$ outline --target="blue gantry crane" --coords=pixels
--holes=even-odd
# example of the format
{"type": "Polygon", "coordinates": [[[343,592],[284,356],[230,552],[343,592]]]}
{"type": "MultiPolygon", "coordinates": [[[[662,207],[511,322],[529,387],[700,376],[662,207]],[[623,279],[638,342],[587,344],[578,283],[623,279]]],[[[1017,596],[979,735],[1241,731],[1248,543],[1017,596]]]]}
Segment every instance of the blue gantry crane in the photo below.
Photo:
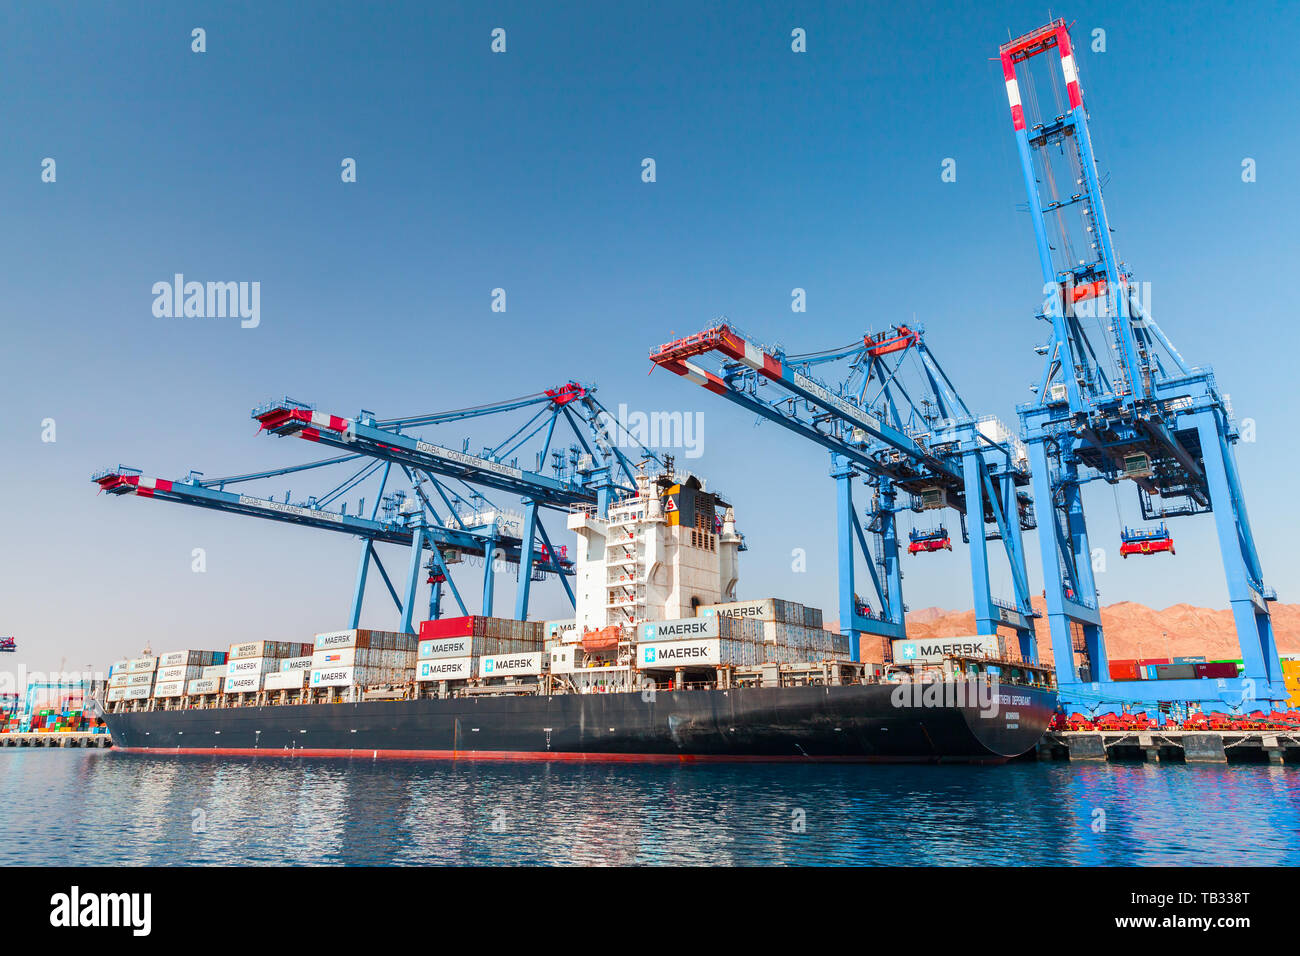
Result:
{"type": "Polygon", "coordinates": [[[1034,527],[1027,461],[1020,442],[995,419],[974,417],[936,360],[919,326],[897,325],[879,334],[868,334],[841,348],[793,356],[778,347],[765,348],[723,319],[703,331],[662,345],[651,353],[651,361],[829,450],[837,487],[840,626],[857,658],[862,633],[881,637],[886,661],[890,660],[890,641],[906,637],[896,516],[899,512],[954,509],[961,518],[963,539],[970,541],[971,569],[978,633],[992,636],[1000,625],[1015,630],[1023,659],[1036,661],[1032,608],[1024,560],[1022,529],[1034,527]],[[1013,584],[1013,600],[1000,600],[991,595],[988,540],[1001,540],[1013,584]],[[863,558],[879,610],[860,598],[857,587],[858,556],[863,558]],[[871,503],[861,517],[854,502],[854,483],[860,479],[871,489],[871,503]],[[833,370],[842,370],[839,382],[818,377],[833,370]],[[700,365],[699,358],[712,355],[716,371],[700,365]]]}
{"type": "Polygon", "coordinates": [[[1039,353],[1049,357],[1033,401],[1017,408],[1031,463],[1050,630],[1062,699],[1112,706],[1119,702],[1194,701],[1219,709],[1286,699],[1268,605],[1277,595],[1264,582],[1233,449],[1240,435],[1210,369],[1188,365],[1150,314],[1143,291],[1116,252],[1104,202],[1076,63],[1066,22],[1057,20],[1000,46],[1000,56],[1044,285],[1044,302],[1037,317],[1052,329],[1039,353]],[[1239,680],[1110,681],[1081,490],[1092,480],[1133,483],[1144,520],[1161,522],[1156,528],[1126,529],[1124,555],[1174,551],[1166,519],[1208,513],[1214,516],[1244,670],[1239,680]],[[1088,673],[1074,667],[1076,648],[1087,654],[1088,673]]]}
{"type": "Polygon", "coordinates": [[[350,420],[317,412],[309,405],[289,399],[266,403],[251,413],[263,430],[347,448],[346,455],[260,472],[207,480],[197,471],[177,481],[145,476],[135,468],[104,469],[93,477],[103,491],[117,495],[131,494],[349,534],[362,540],[351,610],[351,627],[358,627],[372,563],[398,608],[403,630],[414,631],[414,611],[424,552],[428,550],[429,618],[441,617],[444,585],[463,614],[470,613],[450,570],[466,557],[481,560],[484,571],[480,613],[492,615],[498,565],[518,568],[515,618],[526,619],[533,582],[555,573],[572,603],[572,562],[565,547],[553,546],[539,515],[539,508],[606,507],[611,495],[634,486],[635,464],[624,450],[636,451],[639,461],[658,458],[625,433],[594,396],[594,388],[574,383],[510,401],[381,422],[365,410],[350,420]],[[522,410],[534,413],[502,442],[477,454],[424,440],[411,430],[522,410]],[[226,490],[228,486],[337,467],[346,465],[352,470],[328,492],[296,502],[226,490]],[[409,549],[408,568],[401,593],[379,558],[376,543],[398,544],[409,549]],[[342,497],[378,483],[367,515],[364,497],[350,515],[342,497]],[[540,441],[536,471],[521,469],[516,458],[528,443],[540,441]],[[522,513],[499,506],[487,497],[486,490],[522,498],[522,513]],[[562,422],[575,441],[567,447],[556,441],[562,422]]]}

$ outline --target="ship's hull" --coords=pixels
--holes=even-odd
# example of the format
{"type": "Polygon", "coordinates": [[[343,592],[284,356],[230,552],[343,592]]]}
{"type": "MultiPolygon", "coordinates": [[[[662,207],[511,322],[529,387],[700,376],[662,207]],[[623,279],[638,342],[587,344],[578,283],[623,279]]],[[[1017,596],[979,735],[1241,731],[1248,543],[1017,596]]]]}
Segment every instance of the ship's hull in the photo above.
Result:
{"type": "Polygon", "coordinates": [[[490,697],[158,711],[105,715],[115,750],[128,753],[460,759],[702,761],[707,760],[885,761],[928,762],[942,761],[1001,762],[1028,752],[1040,740],[1056,706],[1056,692],[1036,688],[1002,687],[997,706],[914,699],[892,685],[848,685],[616,694],[490,697]]]}

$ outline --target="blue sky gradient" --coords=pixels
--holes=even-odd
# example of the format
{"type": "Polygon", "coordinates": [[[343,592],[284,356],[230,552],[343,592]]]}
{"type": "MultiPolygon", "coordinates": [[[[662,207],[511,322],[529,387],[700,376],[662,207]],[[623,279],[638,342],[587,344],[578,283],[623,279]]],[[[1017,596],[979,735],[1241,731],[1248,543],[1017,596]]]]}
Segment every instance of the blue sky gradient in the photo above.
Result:
{"type": "MultiPolygon", "coordinates": [[[[405,415],[528,394],[572,378],[594,383],[608,406],[705,412],[705,457],[691,464],[732,497],[751,549],[743,558],[742,590],[835,608],[834,491],[825,454],[668,374],[647,375],[647,349],[722,316],[797,353],[846,343],[865,331],[916,319],[971,407],[1011,421],[1043,367],[1032,349],[1047,333],[1034,319],[1040,285],[996,47],[1049,19],[1042,4],[688,4],[188,5],[9,4],[0,46],[5,95],[0,98],[4,356],[0,633],[17,635],[27,667],[100,666],[142,648],[221,647],[246,638],[300,639],[345,624],[358,549],[349,538],[165,504],[97,498],[90,473],[121,462],[164,477],[230,474],[310,459],[311,445],[256,436],[248,409],[285,393],[339,414],[405,415]],[[261,282],[261,322],[153,317],[151,285],[178,272],[196,280],[261,282]],[[490,30],[507,29],[508,52],[490,53],[490,30]],[[807,314],[790,313],[792,288],[807,289],[807,314]],[[790,52],[792,28],[807,30],[808,53],[790,52]],[[342,158],[357,159],[358,182],[340,182],[342,158]],[[207,53],[190,52],[193,27],[207,29],[207,53]],[[657,183],[640,181],[642,157],[657,160],[657,183]],[[489,310],[494,287],[507,289],[508,312],[489,310]],[[41,182],[42,158],[57,160],[57,183],[41,182]],[[191,572],[192,548],[206,549],[207,573],[191,572]],[[791,573],[793,548],[807,549],[807,572],[791,573]],[[57,442],[40,441],[44,418],[57,421],[57,442]],[[946,157],[958,161],[955,184],[939,178],[946,157]]],[[[1287,424],[1296,399],[1293,344],[1298,142],[1292,69],[1299,16],[1293,4],[1078,4],[1053,11],[1071,19],[1118,251],[1153,290],[1153,313],[1191,363],[1212,364],[1240,419],[1253,418],[1257,441],[1237,448],[1267,578],[1288,600],[1299,521],[1288,503],[1297,455],[1287,424]],[[1257,182],[1241,182],[1242,158],[1257,161],[1257,182]],[[1106,30],[1106,52],[1089,50],[1092,29],[1106,30]]],[[[1088,490],[1093,541],[1115,557],[1099,578],[1103,602],[1227,604],[1211,519],[1176,522],[1177,558],[1119,562],[1116,519],[1136,520],[1136,498],[1101,485],[1088,490]]],[[[912,608],[970,606],[965,549],[906,561],[905,599],[912,608]]],[[[377,591],[362,623],[394,627],[393,605],[377,591]]],[[[555,584],[541,587],[535,616],[564,616],[555,584]]],[[[301,478],[261,486],[302,497],[324,488],[301,478]]],[[[1034,591],[1041,587],[1036,542],[1027,538],[1034,591]]],[[[465,429],[476,445],[504,436],[465,429]]]]}

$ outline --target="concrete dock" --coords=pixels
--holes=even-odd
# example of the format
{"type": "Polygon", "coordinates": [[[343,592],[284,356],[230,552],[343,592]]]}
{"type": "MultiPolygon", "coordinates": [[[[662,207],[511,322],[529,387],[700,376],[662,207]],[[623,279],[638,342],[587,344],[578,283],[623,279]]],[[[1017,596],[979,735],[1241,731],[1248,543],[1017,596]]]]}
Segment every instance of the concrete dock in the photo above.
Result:
{"type": "Polygon", "coordinates": [[[1147,762],[1300,764],[1300,734],[1293,731],[1201,731],[1157,730],[1135,730],[1049,731],[1038,745],[1037,754],[1040,760],[1142,760],[1147,762]]]}

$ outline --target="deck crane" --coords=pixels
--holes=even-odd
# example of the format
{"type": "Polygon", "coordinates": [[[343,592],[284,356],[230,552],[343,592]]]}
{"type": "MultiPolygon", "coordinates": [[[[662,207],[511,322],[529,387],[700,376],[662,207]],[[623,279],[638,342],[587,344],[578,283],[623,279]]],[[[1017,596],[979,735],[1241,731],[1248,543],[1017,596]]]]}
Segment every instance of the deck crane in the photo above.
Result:
{"type": "MultiPolygon", "coordinates": [[[[446,487],[448,478],[519,496],[524,510],[518,533],[523,549],[522,567],[536,567],[539,556],[544,554],[543,569],[568,558],[554,546],[538,514],[542,508],[567,512],[576,507],[593,507],[603,516],[615,494],[634,491],[637,466],[622,450],[635,447],[641,460],[660,460],[627,433],[595,397],[595,388],[570,381],[559,387],[506,402],[382,421],[365,411],[350,419],[317,411],[313,406],[287,398],[256,407],[251,414],[263,430],[278,436],[296,436],[400,467],[412,479],[423,507],[435,521],[443,521],[423,487],[426,482],[447,508],[447,522],[454,527],[465,518],[446,487]],[[414,435],[408,431],[530,408],[535,413],[504,440],[476,455],[469,452],[467,440],[459,450],[414,435]],[[534,471],[521,468],[516,457],[530,440],[540,441],[534,471]],[[558,428],[563,423],[574,441],[565,452],[554,449],[558,428]],[[549,455],[554,474],[540,472],[549,455]]],[[[525,619],[533,574],[521,574],[516,596],[515,618],[525,619]]],[[[483,614],[492,614],[492,583],[495,561],[485,564],[483,614]]],[[[441,569],[430,567],[429,576],[437,587],[441,569]]],[[[575,598],[566,578],[560,576],[571,604],[575,598]]],[[[359,575],[366,573],[364,551],[359,575]]]]}
{"type": "MultiPolygon", "coordinates": [[[[1117,255],[1104,203],[1075,56],[1065,20],[1057,20],[1001,45],[999,51],[1046,297],[1037,318],[1051,326],[1047,342],[1036,350],[1049,357],[1033,401],[1018,408],[1031,466],[1050,629],[1062,698],[1154,703],[1155,699],[1197,701],[1209,708],[1239,707],[1248,700],[1286,700],[1268,604],[1277,594],[1264,584],[1233,449],[1240,435],[1210,368],[1189,366],[1150,314],[1126,264],[1117,255]],[[1154,521],[1213,512],[1245,672],[1237,681],[1110,682],[1081,491],[1085,482],[1134,483],[1144,519],[1154,521]],[[1048,75],[1057,102],[1040,105],[1034,70],[1048,75]],[[1076,628],[1089,660],[1088,680],[1073,666],[1076,628]]],[[[1166,530],[1148,531],[1152,541],[1172,541],[1166,530]]]]}
{"type": "Polygon", "coordinates": [[[764,348],[724,319],[702,331],[663,345],[651,353],[651,361],[829,450],[838,503],[839,612],[842,632],[849,637],[851,653],[858,657],[862,633],[881,637],[886,661],[890,660],[890,641],[906,637],[896,516],[900,511],[955,509],[961,517],[964,537],[969,541],[978,633],[993,635],[1001,624],[1016,630],[1023,658],[1036,661],[1032,608],[1023,557],[1022,529],[1034,527],[1029,494],[1021,490],[1030,480],[1020,443],[995,419],[975,419],[929,349],[919,326],[897,325],[877,335],[868,334],[841,348],[803,355],[788,355],[780,348],[764,348]],[[987,541],[1001,539],[1015,590],[1013,601],[999,601],[991,595],[987,541]],[[881,610],[869,611],[856,592],[857,556],[862,555],[881,610]],[[864,524],[854,506],[853,483],[862,478],[873,493],[864,524]],[[848,370],[837,385],[815,378],[814,370],[845,362],[848,370]],[[712,355],[716,371],[699,364],[700,357],[712,355]]]}

